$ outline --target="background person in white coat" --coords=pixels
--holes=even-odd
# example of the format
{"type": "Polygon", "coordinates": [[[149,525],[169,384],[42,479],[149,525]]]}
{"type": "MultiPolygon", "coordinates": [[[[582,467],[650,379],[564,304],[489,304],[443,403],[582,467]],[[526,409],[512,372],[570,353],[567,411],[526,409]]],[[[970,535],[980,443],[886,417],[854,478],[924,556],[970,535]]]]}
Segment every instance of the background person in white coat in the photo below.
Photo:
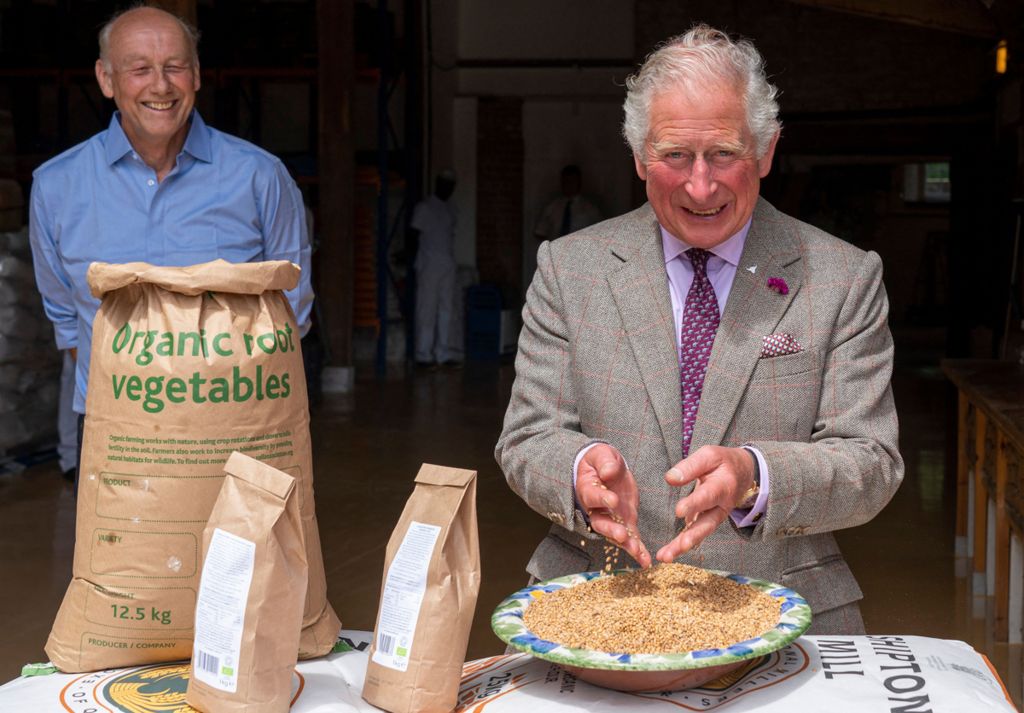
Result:
{"type": "Polygon", "coordinates": [[[414,265],[416,271],[415,358],[418,365],[427,366],[453,363],[448,347],[449,328],[452,317],[456,263],[454,255],[454,237],[456,211],[450,200],[455,187],[455,173],[447,168],[436,177],[434,194],[416,204],[410,226],[418,232],[418,249],[414,265]]]}

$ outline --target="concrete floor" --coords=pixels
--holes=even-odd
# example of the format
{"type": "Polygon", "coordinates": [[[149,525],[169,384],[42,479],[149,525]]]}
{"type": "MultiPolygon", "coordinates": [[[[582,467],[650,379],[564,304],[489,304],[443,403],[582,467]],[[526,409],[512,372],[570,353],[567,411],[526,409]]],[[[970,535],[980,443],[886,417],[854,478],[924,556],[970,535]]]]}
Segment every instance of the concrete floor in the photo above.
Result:
{"type": "MultiPolygon", "coordinates": [[[[479,472],[478,505],[483,581],[467,657],[474,658],[502,651],[503,645],[489,630],[490,613],[501,599],[525,584],[524,564],[548,525],[509,491],[491,455],[514,375],[511,365],[470,365],[461,370],[396,373],[383,380],[360,376],[353,394],[327,396],[312,420],[317,503],[330,599],[348,628],[373,629],[386,542],[412,487],[412,480],[423,461],[472,469],[479,472]]],[[[956,577],[953,550],[954,491],[951,474],[944,469],[953,435],[947,416],[952,393],[935,366],[899,368],[894,388],[901,417],[901,448],[907,463],[907,478],[891,505],[869,525],[838,533],[839,541],[864,591],[863,612],[869,633],[911,634],[965,640],[990,657],[1020,708],[1022,693],[1021,648],[995,644],[987,634],[992,609],[984,598],[970,598],[965,579],[956,577]]],[[[73,536],[71,525],[73,502],[70,488],[61,479],[54,461],[12,475],[0,475],[0,571],[7,585],[0,590],[0,681],[16,676],[25,662],[46,660],[42,648],[69,577],[73,536]]]]}

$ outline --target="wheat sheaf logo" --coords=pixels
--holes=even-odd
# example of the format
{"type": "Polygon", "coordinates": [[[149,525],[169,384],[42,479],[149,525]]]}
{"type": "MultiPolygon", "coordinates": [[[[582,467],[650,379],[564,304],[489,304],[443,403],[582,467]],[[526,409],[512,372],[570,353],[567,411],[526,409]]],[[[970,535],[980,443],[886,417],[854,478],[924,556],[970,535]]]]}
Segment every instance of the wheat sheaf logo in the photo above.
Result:
{"type": "MultiPolygon", "coordinates": [[[[74,680],[61,693],[61,703],[68,712],[83,713],[90,710],[115,713],[199,713],[184,701],[189,679],[189,665],[186,661],[132,669],[91,673],[74,680]]],[[[293,706],[304,686],[304,678],[296,671],[293,678],[293,706]]]]}
{"type": "Polygon", "coordinates": [[[102,695],[120,713],[196,713],[194,709],[184,701],[189,679],[189,665],[183,664],[158,666],[134,670],[115,676],[101,687],[102,695]]]}

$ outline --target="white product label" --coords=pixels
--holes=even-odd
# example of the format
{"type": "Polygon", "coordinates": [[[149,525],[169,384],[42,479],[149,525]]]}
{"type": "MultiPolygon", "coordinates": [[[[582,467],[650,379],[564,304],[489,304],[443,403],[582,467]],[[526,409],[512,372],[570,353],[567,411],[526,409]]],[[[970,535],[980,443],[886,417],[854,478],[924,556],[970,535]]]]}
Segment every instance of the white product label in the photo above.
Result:
{"type": "Polygon", "coordinates": [[[234,693],[237,689],[240,650],[246,605],[253,575],[256,544],[220,529],[215,528],[203,567],[196,609],[193,660],[193,674],[196,679],[216,689],[234,693]]]}
{"type": "Polygon", "coordinates": [[[413,521],[410,526],[388,570],[381,601],[373,662],[402,672],[407,669],[412,648],[414,635],[425,590],[430,561],[441,527],[413,521]]]}

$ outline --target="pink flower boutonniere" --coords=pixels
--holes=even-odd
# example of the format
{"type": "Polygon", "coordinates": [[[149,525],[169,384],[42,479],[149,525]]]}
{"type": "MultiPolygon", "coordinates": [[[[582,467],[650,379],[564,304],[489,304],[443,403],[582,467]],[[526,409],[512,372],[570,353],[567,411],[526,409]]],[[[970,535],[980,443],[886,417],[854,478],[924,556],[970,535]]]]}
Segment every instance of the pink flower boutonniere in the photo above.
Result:
{"type": "Polygon", "coordinates": [[[788,294],[789,290],[787,283],[783,278],[777,277],[770,277],[767,281],[767,286],[768,288],[777,292],[782,295],[788,294]]]}

